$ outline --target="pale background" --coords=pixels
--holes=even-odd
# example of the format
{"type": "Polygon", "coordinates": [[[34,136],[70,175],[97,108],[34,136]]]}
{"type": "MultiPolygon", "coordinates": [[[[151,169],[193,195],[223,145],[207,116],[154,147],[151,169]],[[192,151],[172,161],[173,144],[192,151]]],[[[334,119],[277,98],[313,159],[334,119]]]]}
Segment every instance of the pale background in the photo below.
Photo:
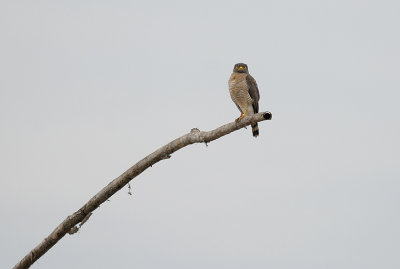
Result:
{"type": "Polygon", "coordinates": [[[247,63],[261,90],[260,111],[272,111],[274,120],[260,123],[260,138],[253,139],[250,129],[238,131],[209,144],[189,146],[147,170],[132,182],[132,197],[125,188],[100,207],[77,234],[65,237],[31,268],[305,268],[349,268],[400,268],[400,140],[400,75],[400,1],[346,1],[163,1],[0,1],[0,193],[1,199],[0,268],[10,268],[50,233],[67,215],[71,214],[109,182],[146,155],[195,127],[210,130],[233,120],[240,114],[228,95],[227,81],[236,62],[247,63]]]}

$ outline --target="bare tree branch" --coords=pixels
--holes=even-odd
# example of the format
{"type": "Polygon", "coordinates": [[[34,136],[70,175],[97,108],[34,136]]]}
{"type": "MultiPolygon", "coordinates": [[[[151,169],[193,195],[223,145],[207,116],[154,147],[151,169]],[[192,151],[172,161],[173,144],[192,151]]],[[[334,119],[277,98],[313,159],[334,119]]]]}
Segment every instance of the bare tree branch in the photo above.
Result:
{"type": "Polygon", "coordinates": [[[184,135],[176,139],[155,151],[138,162],[121,175],[112,181],[94,196],[76,212],[66,218],[62,223],[57,226],[53,232],[31,251],[20,261],[14,267],[14,269],[28,268],[43,255],[63,237],[67,233],[72,234],[76,233],[79,229],[88,219],[94,210],[113,195],[146,169],[161,160],[170,158],[172,153],[188,145],[195,143],[208,143],[232,132],[251,124],[265,120],[270,120],[273,115],[269,112],[264,112],[243,118],[239,123],[233,122],[222,126],[214,130],[206,132],[198,130],[197,128],[192,129],[190,133],[184,135]],[[78,227],[79,222],[81,225],[78,227]]]}

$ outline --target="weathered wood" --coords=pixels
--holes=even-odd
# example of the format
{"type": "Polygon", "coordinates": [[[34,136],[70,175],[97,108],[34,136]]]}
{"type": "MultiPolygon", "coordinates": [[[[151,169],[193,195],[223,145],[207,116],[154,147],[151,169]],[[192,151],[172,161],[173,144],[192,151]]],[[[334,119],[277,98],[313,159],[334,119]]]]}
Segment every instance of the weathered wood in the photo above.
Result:
{"type": "Polygon", "coordinates": [[[208,143],[230,133],[253,123],[271,119],[273,115],[269,112],[263,112],[244,118],[238,123],[235,122],[229,123],[211,131],[201,131],[195,128],[188,133],[176,139],[155,151],[138,162],[118,177],[112,181],[94,196],[76,212],[66,218],[62,223],[57,226],[53,232],[31,251],[20,261],[14,267],[14,269],[28,268],[43,255],[63,237],[67,233],[72,234],[76,233],[80,227],[90,216],[94,210],[146,169],[161,160],[170,158],[171,154],[188,145],[195,143],[208,143]],[[77,225],[81,223],[79,227],[77,225]]]}

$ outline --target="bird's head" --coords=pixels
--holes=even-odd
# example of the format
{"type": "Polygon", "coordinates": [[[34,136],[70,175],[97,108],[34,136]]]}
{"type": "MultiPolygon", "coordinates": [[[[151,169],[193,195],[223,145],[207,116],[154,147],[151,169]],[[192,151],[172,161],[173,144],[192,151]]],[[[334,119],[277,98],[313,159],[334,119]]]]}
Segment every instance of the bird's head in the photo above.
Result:
{"type": "Polygon", "coordinates": [[[244,63],[238,63],[236,64],[235,65],[233,71],[233,72],[240,73],[248,73],[248,68],[246,64],[244,63]]]}

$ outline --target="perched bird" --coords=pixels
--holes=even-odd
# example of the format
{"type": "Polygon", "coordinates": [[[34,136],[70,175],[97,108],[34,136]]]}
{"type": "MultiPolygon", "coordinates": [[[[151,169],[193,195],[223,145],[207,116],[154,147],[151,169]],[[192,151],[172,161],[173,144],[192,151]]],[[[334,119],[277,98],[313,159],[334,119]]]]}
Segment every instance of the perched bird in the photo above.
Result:
{"type": "MultiPolygon", "coordinates": [[[[247,115],[252,115],[259,112],[259,107],[258,102],[260,98],[259,92],[257,84],[255,80],[249,73],[247,65],[243,63],[236,63],[233,69],[233,72],[228,82],[229,87],[230,95],[233,101],[236,105],[241,113],[240,117],[235,121],[238,122],[247,115]]],[[[259,134],[258,124],[256,123],[251,124],[253,136],[257,137],[259,134]]]]}

